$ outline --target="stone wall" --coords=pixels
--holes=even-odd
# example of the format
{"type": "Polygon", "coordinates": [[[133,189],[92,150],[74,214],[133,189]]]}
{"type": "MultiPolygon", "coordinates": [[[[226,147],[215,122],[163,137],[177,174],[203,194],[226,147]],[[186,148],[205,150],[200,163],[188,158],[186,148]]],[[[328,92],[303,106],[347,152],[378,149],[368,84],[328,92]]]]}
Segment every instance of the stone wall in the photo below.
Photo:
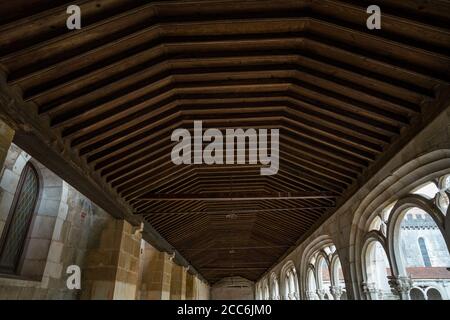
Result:
{"type": "MultiPolygon", "coordinates": [[[[124,220],[115,219],[22,150],[13,144],[8,149],[0,179],[0,235],[3,230],[11,207],[22,170],[27,162],[31,162],[38,172],[40,183],[40,193],[24,252],[22,267],[18,275],[0,274],[0,299],[168,299],[173,298],[184,299],[186,295],[187,270],[173,264],[168,254],[157,250],[141,239],[141,232],[124,220]],[[79,266],[81,271],[81,290],[67,288],[67,280],[70,274],[66,273],[67,268],[73,265],[79,266]],[[175,272],[174,282],[171,281],[173,268],[175,272]]],[[[189,275],[189,295],[194,299],[209,299],[209,287],[195,276],[189,275]]]]}
{"type": "Polygon", "coordinates": [[[142,240],[141,249],[140,272],[140,284],[138,298],[144,300],[170,300],[171,291],[172,261],[167,253],[159,251],[146,242],[142,240]]]}
{"type": "MultiPolygon", "coordinates": [[[[341,205],[332,216],[313,227],[313,231],[309,236],[304,238],[296,248],[281,259],[276,266],[265,273],[258,283],[263,283],[273,272],[279,279],[283,279],[281,270],[286,263],[293,261],[298,273],[301,297],[307,299],[307,285],[306,277],[309,260],[312,254],[325,246],[335,245],[342,267],[348,299],[364,299],[363,274],[361,258],[364,240],[368,232],[368,224],[381,210],[396,199],[407,194],[413,189],[430,179],[450,171],[450,117],[450,106],[431,123],[400,150],[367,181],[361,180],[347,201],[341,205]]],[[[283,293],[285,284],[280,280],[280,289],[283,293]]],[[[450,227],[448,215],[445,224],[450,227]]]]}
{"type": "Polygon", "coordinates": [[[111,217],[89,201],[77,191],[40,164],[13,145],[7,159],[0,189],[1,195],[1,213],[3,217],[9,214],[9,210],[21,170],[27,161],[32,161],[39,173],[43,188],[36,207],[36,214],[32,222],[31,229],[27,238],[27,244],[25,249],[23,266],[18,276],[3,275],[0,279],[0,298],[37,299],[76,299],[79,295],[79,290],[69,290],[66,285],[67,276],[66,271],[69,265],[78,265],[83,271],[89,238],[94,238],[96,221],[111,217]]]}
{"type": "Polygon", "coordinates": [[[443,237],[439,229],[429,215],[424,215],[418,214],[416,215],[407,215],[402,223],[401,236],[401,252],[407,266],[412,267],[424,267],[424,261],[419,244],[419,238],[424,238],[426,249],[430,262],[433,267],[445,267],[450,266],[450,257],[443,237]]]}
{"type": "MultiPolygon", "coordinates": [[[[0,168],[3,168],[3,165],[5,160],[14,135],[14,130],[10,128],[7,124],[0,120],[0,168]]],[[[0,175],[2,172],[2,170],[0,170],[0,175]]]]}
{"type": "Polygon", "coordinates": [[[171,289],[170,299],[173,300],[185,300],[186,296],[186,270],[184,267],[173,264],[172,267],[171,286],[170,291],[171,289]]]}
{"type": "Polygon", "coordinates": [[[211,289],[209,285],[203,281],[196,277],[194,280],[194,285],[196,289],[196,293],[195,298],[197,300],[209,300],[210,298],[210,291],[211,289]]]}
{"type": "Polygon", "coordinates": [[[141,236],[139,232],[135,234],[131,225],[127,222],[123,220],[117,220],[109,217],[102,223],[96,221],[96,228],[101,228],[100,237],[90,238],[86,264],[84,268],[85,272],[84,282],[86,287],[82,291],[82,299],[125,299],[132,300],[136,298],[138,279],[140,247],[141,236]]]}
{"type": "Polygon", "coordinates": [[[186,277],[186,292],[185,299],[188,300],[194,300],[196,291],[196,287],[195,286],[196,284],[194,280],[195,276],[187,272],[186,277]]]}
{"type": "Polygon", "coordinates": [[[254,283],[246,279],[239,277],[229,277],[221,280],[217,283],[212,286],[211,291],[211,300],[254,300],[255,298],[254,294],[255,290],[254,283]]]}

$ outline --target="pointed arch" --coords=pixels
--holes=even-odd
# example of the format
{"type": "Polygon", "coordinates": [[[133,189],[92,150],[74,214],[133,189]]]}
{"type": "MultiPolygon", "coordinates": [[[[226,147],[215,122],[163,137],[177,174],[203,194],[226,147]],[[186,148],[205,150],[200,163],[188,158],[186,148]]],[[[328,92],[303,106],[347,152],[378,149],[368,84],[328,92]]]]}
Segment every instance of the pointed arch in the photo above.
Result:
{"type": "Polygon", "coordinates": [[[19,182],[14,197],[13,202],[0,239],[0,272],[5,273],[18,274],[21,263],[21,259],[25,250],[26,239],[31,227],[33,219],[36,213],[36,206],[40,192],[40,180],[36,168],[29,160],[24,167],[20,176],[19,182]]]}

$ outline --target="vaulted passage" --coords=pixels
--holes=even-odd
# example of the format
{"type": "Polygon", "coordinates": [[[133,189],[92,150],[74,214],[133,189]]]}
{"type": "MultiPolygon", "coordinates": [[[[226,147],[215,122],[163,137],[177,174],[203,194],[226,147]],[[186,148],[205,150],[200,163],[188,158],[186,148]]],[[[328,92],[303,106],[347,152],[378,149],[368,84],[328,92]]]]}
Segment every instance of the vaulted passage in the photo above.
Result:
{"type": "MultiPolygon", "coordinates": [[[[434,287],[421,268],[439,267],[439,279],[450,279],[448,269],[449,223],[447,214],[449,186],[443,182],[450,172],[450,86],[450,3],[443,1],[380,1],[381,29],[368,29],[370,1],[334,0],[167,1],[121,0],[83,1],[14,0],[0,2],[0,164],[2,168],[0,232],[0,272],[35,278],[54,277],[47,260],[58,245],[83,253],[78,259],[90,275],[89,290],[70,297],[89,298],[191,299],[209,297],[208,285],[213,298],[236,298],[232,284],[238,283],[244,298],[328,299],[403,298],[428,296],[450,298],[450,292],[434,287]],[[50,230],[41,239],[38,224],[58,231],[58,218],[74,226],[87,243],[75,249],[63,240],[52,246],[50,230]],[[107,266],[117,274],[107,280],[113,287],[100,286],[101,260],[113,250],[125,256],[107,266]],[[390,289],[410,276],[423,282],[413,292],[393,294],[390,289]],[[73,214],[43,218],[51,208],[54,200],[73,214]],[[69,29],[70,5],[79,6],[80,28],[69,29]],[[419,198],[414,189],[432,181],[439,191],[419,198]],[[400,261],[400,249],[423,256],[421,261],[400,261]],[[398,247],[408,237],[418,244],[413,248],[398,247]],[[33,238],[40,239],[37,259],[33,258],[33,238]],[[395,203],[394,215],[381,215],[390,203],[395,203]],[[435,232],[415,235],[408,231],[424,228],[435,232]],[[111,249],[108,238],[123,240],[111,249]],[[408,194],[412,197],[409,205],[399,205],[408,194]],[[81,211],[91,223],[77,221],[81,211]],[[11,238],[13,228],[20,234],[11,238]],[[8,256],[8,248],[18,249],[8,256]],[[35,259],[34,268],[26,261],[35,259]],[[56,180],[60,189],[52,189],[56,180]]],[[[79,262],[60,260],[60,269],[79,262]]]]}

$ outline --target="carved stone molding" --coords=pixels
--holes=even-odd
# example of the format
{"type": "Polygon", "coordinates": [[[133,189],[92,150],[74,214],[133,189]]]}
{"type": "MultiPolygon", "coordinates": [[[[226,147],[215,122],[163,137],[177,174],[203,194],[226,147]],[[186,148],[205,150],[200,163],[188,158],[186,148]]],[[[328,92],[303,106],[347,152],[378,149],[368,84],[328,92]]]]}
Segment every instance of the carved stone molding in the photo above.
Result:
{"type": "Polygon", "coordinates": [[[390,286],[393,293],[397,295],[403,300],[408,300],[409,298],[409,291],[412,287],[413,283],[410,277],[398,276],[399,277],[391,276],[388,281],[390,286]]]}

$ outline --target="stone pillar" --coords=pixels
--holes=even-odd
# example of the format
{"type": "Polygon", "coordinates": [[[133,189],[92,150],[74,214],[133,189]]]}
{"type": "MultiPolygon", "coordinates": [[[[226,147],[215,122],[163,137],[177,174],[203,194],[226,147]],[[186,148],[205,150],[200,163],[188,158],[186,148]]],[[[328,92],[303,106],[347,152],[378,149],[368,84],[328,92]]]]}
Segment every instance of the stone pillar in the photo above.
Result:
{"type": "Polygon", "coordinates": [[[139,299],[144,300],[168,300],[170,296],[170,283],[172,268],[172,263],[168,254],[159,251],[145,241],[142,241],[141,250],[139,286],[139,299]]]}
{"type": "Polygon", "coordinates": [[[305,292],[305,294],[308,300],[316,300],[316,296],[314,291],[309,291],[309,290],[305,292]]]}
{"type": "Polygon", "coordinates": [[[341,297],[343,293],[342,287],[340,286],[332,286],[331,289],[331,293],[333,296],[334,300],[340,300],[341,297]]]}
{"type": "Polygon", "coordinates": [[[210,298],[210,287],[205,283],[201,280],[199,278],[195,277],[194,283],[195,287],[195,293],[196,291],[195,299],[198,300],[209,300],[210,298]]]}
{"type": "Polygon", "coordinates": [[[148,300],[170,300],[172,269],[172,260],[169,254],[165,252],[160,252],[156,250],[150,259],[148,266],[144,271],[143,282],[141,285],[141,299],[148,300]]]}
{"type": "Polygon", "coordinates": [[[1,120],[0,121],[0,177],[3,171],[4,162],[13,139],[14,135],[14,130],[1,120]]]}
{"type": "Polygon", "coordinates": [[[325,297],[325,291],[322,289],[318,289],[316,292],[320,300],[326,300],[324,299],[325,297]]]}
{"type": "Polygon", "coordinates": [[[187,272],[186,277],[186,300],[194,300],[195,294],[195,290],[194,283],[195,283],[193,275],[187,272]]]}
{"type": "Polygon", "coordinates": [[[391,287],[393,293],[399,296],[401,300],[410,300],[409,294],[409,290],[410,290],[412,286],[412,282],[411,278],[403,276],[390,276],[389,279],[389,284],[391,287]]]}
{"type": "Polygon", "coordinates": [[[84,285],[82,283],[82,299],[136,299],[139,265],[139,258],[141,234],[127,222],[124,220],[115,219],[111,217],[104,226],[99,236],[94,243],[89,244],[86,266],[83,273],[84,285]]]}
{"type": "Polygon", "coordinates": [[[173,300],[185,300],[186,298],[186,268],[173,264],[172,270],[172,274],[170,290],[170,299],[173,300]]]}
{"type": "Polygon", "coordinates": [[[181,286],[181,300],[186,300],[186,285],[188,270],[186,267],[182,267],[182,271],[181,286]]]}
{"type": "Polygon", "coordinates": [[[377,292],[375,283],[372,282],[370,283],[363,282],[362,286],[363,290],[366,300],[378,300],[378,292],[377,292]]]}

